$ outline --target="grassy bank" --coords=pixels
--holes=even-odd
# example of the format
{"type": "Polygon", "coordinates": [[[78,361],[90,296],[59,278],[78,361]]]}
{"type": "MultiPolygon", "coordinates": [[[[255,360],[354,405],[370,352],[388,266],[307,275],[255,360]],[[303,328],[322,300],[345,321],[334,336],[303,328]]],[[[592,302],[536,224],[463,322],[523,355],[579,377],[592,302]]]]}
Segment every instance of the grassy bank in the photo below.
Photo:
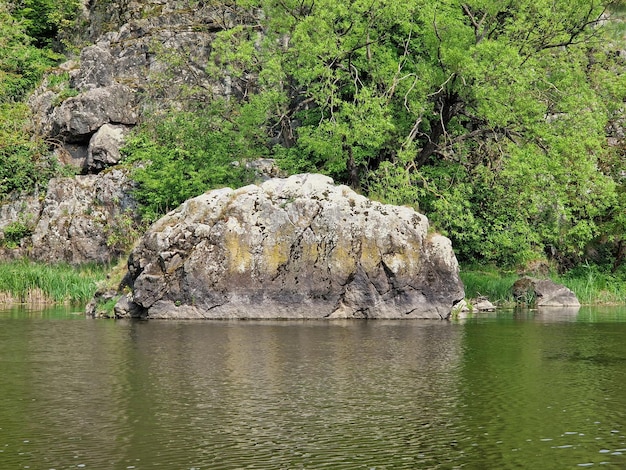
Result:
{"type": "MultiPolygon", "coordinates": [[[[626,275],[603,272],[596,267],[584,265],[561,276],[553,273],[548,276],[553,281],[566,286],[574,292],[582,304],[593,305],[626,304],[626,275]]],[[[505,271],[490,267],[461,267],[461,277],[465,286],[466,298],[475,298],[481,296],[485,296],[498,306],[511,306],[515,305],[511,290],[512,285],[521,276],[513,271],[505,271]]]]}
{"type": "Polygon", "coordinates": [[[106,277],[106,267],[97,265],[75,266],[64,264],[49,265],[21,260],[12,262],[0,263],[0,303],[84,303],[89,301],[95,293],[97,284],[106,277]]]}
{"type": "MultiPolygon", "coordinates": [[[[42,303],[85,303],[93,298],[98,284],[102,284],[108,276],[117,278],[114,283],[118,283],[116,269],[98,265],[73,266],[65,264],[48,265],[24,260],[0,263],[0,304],[37,302],[42,303]]],[[[565,285],[575,293],[582,304],[591,305],[626,304],[626,273],[606,273],[593,266],[583,266],[563,275],[551,274],[549,277],[556,282],[565,285]]],[[[486,296],[492,302],[500,306],[511,306],[515,304],[511,291],[512,284],[521,276],[515,272],[500,270],[492,267],[474,266],[463,266],[461,270],[461,278],[464,284],[467,298],[486,296]]]]}

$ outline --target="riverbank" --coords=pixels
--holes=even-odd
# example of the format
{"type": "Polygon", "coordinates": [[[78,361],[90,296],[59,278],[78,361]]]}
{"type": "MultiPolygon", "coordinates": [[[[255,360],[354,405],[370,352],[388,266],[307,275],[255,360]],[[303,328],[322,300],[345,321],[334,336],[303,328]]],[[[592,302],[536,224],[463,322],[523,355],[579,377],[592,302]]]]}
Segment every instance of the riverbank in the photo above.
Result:
{"type": "Polygon", "coordinates": [[[86,303],[94,296],[98,283],[106,279],[108,267],[101,265],[91,264],[79,266],[74,266],[67,264],[58,264],[50,265],[23,260],[0,263],[0,304],[33,303],[49,304],[54,303],[86,303]]]}
{"type": "MultiPolygon", "coordinates": [[[[0,304],[35,303],[85,303],[92,299],[98,287],[110,277],[120,277],[119,273],[112,274],[112,267],[94,264],[78,266],[63,264],[48,265],[23,260],[0,263],[0,304]]],[[[611,305],[626,304],[626,279],[619,275],[600,272],[596,267],[584,266],[563,275],[552,274],[548,276],[556,282],[565,285],[575,293],[583,305],[611,305]]],[[[518,272],[501,270],[492,267],[476,266],[469,266],[461,268],[461,278],[464,284],[467,298],[485,296],[501,308],[515,305],[510,286],[519,278],[518,272]]]]}
{"type": "MultiPolygon", "coordinates": [[[[582,305],[617,305],[626,304],[626,275],[604,272],[594,266],[584,265],[563,274],[549,273],[548,277],[557,283],[564,285],[574,292],[582,305]]],[[[465,287],[466,298],[476,298],[484,295],[493,303],[501,307],[511,307],[515,305],[511,288],[513,284],[521,275],[515,271],[501,270],[493,267],[477,266],[467,266],[461,268],[461,278],[465,287]]]]}

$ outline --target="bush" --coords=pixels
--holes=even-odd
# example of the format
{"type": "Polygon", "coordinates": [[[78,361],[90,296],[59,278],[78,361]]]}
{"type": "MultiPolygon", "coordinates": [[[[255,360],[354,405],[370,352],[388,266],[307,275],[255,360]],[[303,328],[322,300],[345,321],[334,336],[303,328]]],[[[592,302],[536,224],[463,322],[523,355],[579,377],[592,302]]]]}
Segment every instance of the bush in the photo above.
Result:
{"type": "Polygon", "coordinates": [[[60,167],[57,161],[49,157],[46,143],[39,136],[31,136],[29,128],[30,111],[27,105],[23,103],[0,103],[0,200],[7,195],[14,191],[31,191],[37,188],[45,188],[49,179],[60,172],[60,167]]]}
{"type": "Polygon", "coordinates": [[[246,169],[245,160],[241,155],[246,155],[245,140],[223,120],[214,107],[206,112],[196,112],[172,111],[163,116],[150,118],[144,124],[129,140],[123,151],[127,162],[141,164],[134,170],[133,177],[138,184],[135,195],[140,205],[140,210],[145,220],[152,221],[179,205],[187,199],[198,195],[210,189],[226,186],[238,187],[252,181],[252,173],[246,169]]]}
{"type": "Polygon", "coordinates": [[[9,248],[13,248],[18,247],[22,239],[32,234],[32,229],[25,224],[24,222],[20,221],[16,221],[7,225],[3,230],[4,238],[3,242],[5,246],[9,248]]]}

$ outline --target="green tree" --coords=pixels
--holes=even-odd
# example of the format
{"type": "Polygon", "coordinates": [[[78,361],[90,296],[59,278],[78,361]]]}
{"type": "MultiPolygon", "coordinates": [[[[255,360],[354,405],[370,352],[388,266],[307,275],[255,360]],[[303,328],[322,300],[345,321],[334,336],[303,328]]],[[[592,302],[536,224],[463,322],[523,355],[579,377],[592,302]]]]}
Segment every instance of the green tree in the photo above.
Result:
{"type": "Polygon", "coordinates": [[[50,51],[35,47],[32,43],[32,38],[26,33],[24,24],[13,17],[4,4],[0,4],[0,103],[18,101],[25,97],[41,79],[44,73],[60,56],[50,51]]]}
{"type": "Polygon", "coordinates": [[[14,191],[26,191],[45,186],[49,178],[58,172],[57,165],[46,156],[47,148],[41,137],[33,134],[30,122],[30,110],[23,100],[40,81],[45,71],[58,60],[58,55],[48,50],[40,49],[33,45],[31,37],[26,33],[24,23],[15,19],[9,12],[5,4],[1,2],[0,7],[0,199],[14,191]]]}
{"type": "MultiPolygon", "coordinates": [[[[382,200],[421,207],[452,240],[462,259],[517,265],[548,256],[564,267],[586,258],[589,245],[608,238],[617,246],[609,257],[615,258],[622,243],[624,203],[622,173],[625,169],[623,151],[608,145],[606,128],[622,114],[626,90],[624,60],[610,50],[616,36],[610,14],[623,6],[623,2],[607,0],[467,0],[449,0],[404,2],[397,0],[253,0],[228,6],[247,20],[223,29],[212,44],[211,78],[233,85],[234,99],[224,101],[210,119],[200,118],[210,139],[195,150],[151,137],[176,165],[152,176],[145,172],[144,188],[187,162],[196,172],[214,166],[225,169],[228,161],[274,155],[288,171],[320,171],[382,200]]],[[[179,195],[173,201],[223,182],[202,177],[192,191],[179,195]]],[[[195,89],[190,95],[195,103],[212,101],[210,90],[195,89]]],[[[178,184],[193,184],[191,175],[164,193],[173,194],[178,184]]],[[[152,171],[159,168],[159,158],[150,158],[152,171]]]]}
{"type": "Polygon", "coordinates": [[[245,167],[246,146],[250,143],[242,140],[238,134],[238,129],[222,118],[223,103],[217,102],[200,112],[171,111],[160,114],[158,118],[147,119],[131,139],[123,150],[129,163],[139,163],[134,172],[134,179],[139,184],[135,193],[145,221],[153,221],[186,200],[213,188],[227,186],[240,186],[251,180],[250,172],[245,167]]]}
{"type": "MultiPolygon", "coordinates": [[[[292,103],[307,102],[307,109],[292,107],[289,111],[301,120],[295,151],[287,152],[287,158],[304,153],[319,169],[360,187],[386,198],[386,192],[396,201],[400,194],[409,204],[417,201],[453,239],[463,258],[518,264],[548,254],[565,263],[583,256],[585,246],[602,232],[599,223],[615,203],[615,180],[598,169],[607,158],[605,129],[610,117],[604,84],[591,75],[606,71],[606,58],[604,14],[618,2],[474,1],[401,2],[380,0],[364,2],[320,1],[268,2],[270,24],[289,40],[282,61],[285,88],[291,91],[292,103]]],[[[624,101],[614,84],[613,100],[624,101]]]]}
{"type": "Polygon", "coordinates": [[[25,28],[25,32],[34,39],[36,46],[40,48],[51,47],[58,41],[59,34],[70,27],[80,11],[81,3],[77,0],[14,0],[9,5],[13,16],[17,19],[21,21],[25,28]]]}

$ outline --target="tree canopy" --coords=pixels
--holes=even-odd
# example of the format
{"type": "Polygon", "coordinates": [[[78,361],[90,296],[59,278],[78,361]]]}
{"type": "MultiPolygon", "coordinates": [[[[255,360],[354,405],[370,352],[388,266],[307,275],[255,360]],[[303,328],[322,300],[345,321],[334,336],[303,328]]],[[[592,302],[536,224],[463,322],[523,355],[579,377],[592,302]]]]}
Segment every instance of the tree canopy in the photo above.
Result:
{"type": "Polygon", "coordinates": [[[289,171],[320,171],[382,200],[419,207],[452,239],[461,259],[517,265],[548,257],[567,267],[588,257],[591,243],[621,238],[625,227],[621,224],[623,180],[615,171],[624,169],[624,149],[607,145],[607,127],[623,116],[626,85],[625,62],[611,36],[614,18],[624,3],[615,1],[489,0],[460,1],[454,0],[402,2],[395,0],[267,0],[256,3],[266,13],[262,31],[243,27],[223,33],[221,48],[249,52],[227,71],[232,78],[258,76],[258,81],[248,85],[251,95],[269,95],[265,126],[274,146],[272,151],[289,171]],[[255,47],[241,48],[246,40],[255,47]]]}

